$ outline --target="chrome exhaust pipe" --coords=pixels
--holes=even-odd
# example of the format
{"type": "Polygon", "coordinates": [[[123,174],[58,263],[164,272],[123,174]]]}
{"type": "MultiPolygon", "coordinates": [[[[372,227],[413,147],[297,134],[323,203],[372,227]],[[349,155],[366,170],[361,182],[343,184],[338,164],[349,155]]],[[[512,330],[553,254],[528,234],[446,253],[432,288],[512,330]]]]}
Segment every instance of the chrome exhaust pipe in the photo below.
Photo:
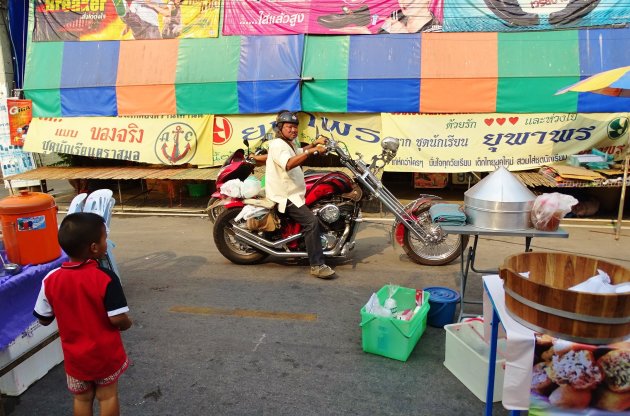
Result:
{"type": "Polygon", "coordinates": [[[269,247],[278,249],[287,244],[302,237],[302,232],[277,241],[270,241],[263,238],[251,232],[250,231],[234,225],[232,229],[237,237],[245,237],[253,240],[257,242],[262,245],[269,247]]]}
{"type": "MultiPolygon", "coordinates": [[[[297,252],[281,251],[276,250],[273,248],[279,248],[278,246],[294,240],[301,237],[301,233],[286,238],[273,243],[237,226],[232,227],[235,233],[235,237],[240,241],[268,254],[284,258],[297,258],[308,257],[308,253],[304,251],[297,252]]],[[[332,250],[324,251],[323,254],[326,257],[330,257],[339,256],[346,241],[350,233],[350,226],[347,225],[340,239],[332,250]]]]}

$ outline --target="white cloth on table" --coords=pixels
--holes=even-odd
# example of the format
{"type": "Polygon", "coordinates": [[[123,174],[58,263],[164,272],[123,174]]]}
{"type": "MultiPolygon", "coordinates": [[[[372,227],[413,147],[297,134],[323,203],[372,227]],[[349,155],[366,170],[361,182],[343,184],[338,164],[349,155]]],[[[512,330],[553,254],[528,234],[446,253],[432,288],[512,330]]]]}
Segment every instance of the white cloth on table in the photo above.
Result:
{"type": "Polygon", "coordinates": [[[505,305],[505,294],[502,281],[498,275],[487,275],[482,277],[484,285],[487,289],[483,294],[483,306],[486,340],[489,340],[489,325],[492,320],[493,302],[507,336],[505,353],[506,363],[502,401],[505,408],[509,410],[529,410],[530,394],[535,347],[535,333],[517,322],[508,315],[505,305]]]}

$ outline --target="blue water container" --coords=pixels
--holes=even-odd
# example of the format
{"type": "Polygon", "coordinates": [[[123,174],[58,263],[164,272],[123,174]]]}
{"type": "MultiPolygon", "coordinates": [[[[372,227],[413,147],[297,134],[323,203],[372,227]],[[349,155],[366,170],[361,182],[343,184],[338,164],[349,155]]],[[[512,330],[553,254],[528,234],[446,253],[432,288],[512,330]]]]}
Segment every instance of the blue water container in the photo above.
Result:
{"type": "Polygon", "coordinates": [[[456,307],[460,299],[460,294],[456,291],[446,287],[427,287],[422,290],[429,292],[430,294],[429,302],[430,306],[427,319],[427,324],[433,327],[437,327],[441,328],[449,324],[454,323],[455,319],[455,313],[456,307]]]}

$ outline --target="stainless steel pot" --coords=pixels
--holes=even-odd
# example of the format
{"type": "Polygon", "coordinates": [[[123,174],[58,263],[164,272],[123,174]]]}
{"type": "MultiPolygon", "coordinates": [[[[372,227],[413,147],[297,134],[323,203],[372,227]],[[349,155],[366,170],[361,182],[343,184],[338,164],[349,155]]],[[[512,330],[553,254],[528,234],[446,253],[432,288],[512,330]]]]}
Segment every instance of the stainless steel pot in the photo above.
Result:
{"type": "Polygon", "coordinates": [[[531,211],[536,196],[511,173],[505,167],[500,167],[464,193],[465,211],[468,223],[480,228],[503,231],[516,230],[523,230],[532,228],[531,217],[531,211]]]}

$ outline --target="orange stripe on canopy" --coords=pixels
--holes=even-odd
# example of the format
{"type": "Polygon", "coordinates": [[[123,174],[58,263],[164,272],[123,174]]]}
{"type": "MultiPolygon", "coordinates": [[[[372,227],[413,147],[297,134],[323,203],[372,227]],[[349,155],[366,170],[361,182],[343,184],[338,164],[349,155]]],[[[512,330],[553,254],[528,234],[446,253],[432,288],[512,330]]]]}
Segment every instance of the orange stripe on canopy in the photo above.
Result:
{"type": "Polygon", "coordinates": [[[421,70],[420,107],[419,111],[433,113],[468,112],[474,113],[487,112],[495,112],[498,82],[498,37],[496,33],[423,33],[421,49],[421,70]]]}
{"type": "Polygon", "coordinates": [[[421,76],[423,80],[427,78],[496,78],[498,74],[498,33],[423,33],[421,48],[421,76]]]}
{"type": "Polygon", "coordinates": [[[163,84],[174,84],[175,80],[179,41],[175,39],[157,41],[153,40],[142,40],[126,41],[120,42],[119,60],[117,80],[116,85],[140,85],[163,84]]]}
{"type": "Polygon", "coordinates": [[[421,80],[420,93],[420,112],[433,113],[475,113],[496,112],[497,78],[459,79],[423,79],[421,80]]]}
{"type": "Polygon", "coordinates": [[[118,115],[139,115],[156,114],[160,115],[165,114],[170,115],[177,114],[176,103],[175,87],[172,83],[171,85],[120,86],[116,87],[117,102],[118,108],[118,115]]]}

